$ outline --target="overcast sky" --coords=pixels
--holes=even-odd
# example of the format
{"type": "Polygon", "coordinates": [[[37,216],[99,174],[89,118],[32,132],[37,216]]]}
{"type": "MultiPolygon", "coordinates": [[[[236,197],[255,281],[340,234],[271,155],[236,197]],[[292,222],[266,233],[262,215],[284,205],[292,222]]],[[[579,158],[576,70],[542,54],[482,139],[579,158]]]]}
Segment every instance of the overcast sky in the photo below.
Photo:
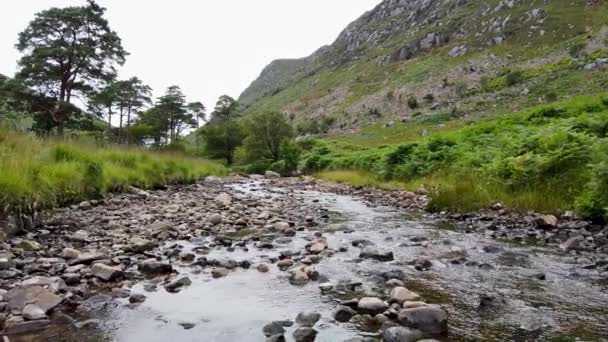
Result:
{"type": "MultiPolygon", "coordinates": [[[[212,108],[217,98],[224,93],[236,98],[259,74],[268,63],[277,58],[294,58],[307,56],[323,45],[331,43],[347,24],[375,6],[381,0],[158,0],[97,0],[108,9],[106,14],[111,26],[122,38],[124,48],[131,54],[120,72],[121,79],[137,76],[154,88],[155,97],[160,95],[166,87],[175,84],[181,86],[190,101],[203,101],[208,108],[212,108]]],[[[36,12],[50,7],[83,4],[85,0],[10,0],[3,3],[0,12],[0,73],[10,76],[14,74],[19,53],[14,49],[18,33],[25,28],[36,12]]]]}

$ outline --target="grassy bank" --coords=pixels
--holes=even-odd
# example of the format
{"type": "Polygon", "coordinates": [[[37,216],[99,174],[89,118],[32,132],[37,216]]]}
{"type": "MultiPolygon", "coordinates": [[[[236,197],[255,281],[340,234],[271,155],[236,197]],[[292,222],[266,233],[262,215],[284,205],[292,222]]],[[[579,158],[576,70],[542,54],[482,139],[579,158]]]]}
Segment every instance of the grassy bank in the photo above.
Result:
{"type": "Polygon", "coordinates": [[[466,127],[434,132],[427,136],[413,136],[407,143],[386,145],[370,148],[335,140],[305,142],[304,147],[308,150],[302,167],[309,172],[337,170],[342,172],[321,173],[320,177],[359,185],[388,186],[395,184],[410,189],[423,186],[432,192],[431,209],[474,210],[499,201],[515,209],[557,212],[574,209],[583,217],[594,218],[605,217],[608,206],[608,115],[608,97],[579,97],[548,105],[539,106],[520,112],[501,115],[495,120],[482,121],[466,127]],[[364,171],[356,173],[344,173],[343,170],[364,171]]]}
{"type": "Polygon", "coordinates": [[[154,153],[149,151],[111,147],[102,148],[91,144],[77,141],[63,142],[39,139],[0,129],[0,207],[2,213],[30,213],[35,210],[51,208],[101,196],[103,193],[126,190],[130,186],[147,189],[169,184],[192,182],[197,179],[209,175],[221,175],[227,172],[223,166],[207,161],[169,153],[154,153]]]}

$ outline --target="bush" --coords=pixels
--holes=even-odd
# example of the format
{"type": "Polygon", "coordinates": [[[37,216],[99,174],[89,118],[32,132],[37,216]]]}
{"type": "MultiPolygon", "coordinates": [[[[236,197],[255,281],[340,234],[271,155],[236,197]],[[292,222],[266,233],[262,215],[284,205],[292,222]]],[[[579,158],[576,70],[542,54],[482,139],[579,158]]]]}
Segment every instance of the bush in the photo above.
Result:
{"type": "Polygon", "coordinates": [[[511,72],[506,75],[505,77],[507,86],[513,86],[523,82],[524,79],[522,73],[518,71],[514,71],[516,72],[511,72]]]}
{"type": "Polygon", "coordinates": [[[410,109],[415,109],[419,107],[419,106],[418,102],[416,98],[412,96],[410,96],[407,101],[407,104],[410,109]]]}

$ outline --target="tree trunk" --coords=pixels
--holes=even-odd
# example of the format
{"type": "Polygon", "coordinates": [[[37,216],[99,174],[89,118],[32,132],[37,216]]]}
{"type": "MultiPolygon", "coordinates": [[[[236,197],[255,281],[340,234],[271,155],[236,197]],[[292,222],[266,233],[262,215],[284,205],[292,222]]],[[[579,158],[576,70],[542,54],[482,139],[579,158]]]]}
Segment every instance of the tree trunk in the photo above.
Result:
{"type": "Polygon", "coordinates": [[[127,114],[126,133],[126,142],[128,148],[130,141],[130,134],[129,134],[131,115],[131,105],[128,106],[127,114]]]}
{"type": "Polygon", "coordinates": [[[122,142],[123,119],[124,115],[124,109],[122,105],[120,107],[119,120],[119,124],[118,141],[119,146],[122,142]]]}

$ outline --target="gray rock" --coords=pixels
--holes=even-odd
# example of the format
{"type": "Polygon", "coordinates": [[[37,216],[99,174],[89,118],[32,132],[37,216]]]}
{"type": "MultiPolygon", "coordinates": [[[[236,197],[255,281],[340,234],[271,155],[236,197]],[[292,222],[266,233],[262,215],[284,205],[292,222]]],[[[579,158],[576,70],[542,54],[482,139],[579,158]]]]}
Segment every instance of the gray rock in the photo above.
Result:
{"type": "Polygon", "coordinates": [[[32,286],[30,287],[20,287],[12,289],[6,293],[3,297],[6,302],[8,302],[8,306],[11,310],[22,311],[26,305],[31,304],[38,306],[45,313],[47,313],[62,302],[62,298],[45,288],[38,286],[32,286]]]}
{"type": "Polygon", "coordinates": [[[399,313],[398,318],[399,323],[407,327],[420,330],[423,332],[431,334],[439,334],[446,333],[448,328],[448,316],[446,311],[440,307],[436,306],[425,306],[421,307],[401,310],[399,313]]]}
{"type": "Polygon", "coordinates": [[[129,246],[128,251],[135,253],[144,253],[144,252],[152,250],[158,246],[157,244],[151,241],[145,239],[139,238],[133,238],[131,241],[131,245],[129,246]]]}
{"type": "Polygon", "coordinates": [[[80,252],[78,250],[71,248],[64,248],[62,252],[62,257],[66,259],[75,259],[79,257],[80,256],[80,252]]]}
{"type": "Polygon", "coordinates": [[[577,235],[560,244],[559,248],[566,252],[579,249],[584,242],[585,242],[585,238],[581,235],[577,235]]]}
{"type": "Polygon", "coordinates": [[[312,328],[308,327],[302,327],[295,330],[292,335],[293,336],[295,341],[298,342],[313,342],[315,339],[317,335],[317,331],[312,328]]]}
{"type": "Polygon", "coordinates": [[[551,215],[543,215],[536,218],[535,223],[539,228],[548,229],[554,228],[557,226],[558,220],[555,216],[551,215]]]}
{"type": "Polygon", "coordinates": [[[38,306],[34,304],[28,304],[23,308],[22,315],[26,320],[39,320],[46,319],[47,317],[46,312],[38,306]]]}
{"type": "Polygon", "coordinates": [[[271,171],[266,171],[265,173],[265,177],[268,179],[276,179],[281,177],[282,176],[278,173],[271,171]]]}
{"type": "Polygon", "coordinates": [[[267,264],[261,263],[255,268],[261,273],[266,273],[270,270],[267,264]]]}
{"type": "Polygon", "coordinates": [[[99,263],[98,263],[91,266],[91,271],[94,276],[102,280],[107,281],[111,281],[115,280],[123,275],[123,271],[118,268],[99,263]]]}
{"type": "Polygon", "coordinates": [[[16,244],[16,247],[24,250],[25,251],[38,251],[42,249],[42,245],[39,243],[35,241],[29,240],[22,240],[16,244]]]}
{"type": "Polygon", "coordinates": [[[172,293],[180,291],[182,287],[187,286],[191,286],[192,282],[190,278],[186,276],[185,276],[173,281],[165,286],[165,288],[168,292],[172,292],[172,293]]]}
{"type": "Polygon", "coordinates": [[[321,314],[314,312],[302,312],[297,315],[296,320],[296,324],[297,322],[300,326],[307,327],[312,327],[320,320],[321,316],[321,314]]]}
{"type": "Polygon", "coordinates": [[[365,297],[360,299],[357,306],[358,311],[369,314],[374,315],[384,312],[388,308],[388,304],[378,298],[372,297],[365,297]]]}
{"type": "Polygon", "coordinates": [[[383,342],[415,342],[419,340],[423,337],[423,333],[418,330],[413,330],[408,328],[402,327],[391,327],[384,332],[383,337],[383,342]]]}
{"type": "Polygon", "coordinates": [[[222,223],[223,222],[223,218],[221,214],[217,213],[213,214],[211,214],[207,219],[208,222],[214,225],[217,225],[222,223]]]}
{"type": "Polygon", "coordinates": [[[148,260],[143,262],[139,266],[139,271],[146,274],[150,275],[154,275],[167,274],[173,272],[173,268],[170,263],[165,262],[161,262],[154,260],[148,260]]]}
{"type": "Polygon", "coordinates": [[[345,306],[341,306],[335,311],[334,316],[334,318],[336,321],[344,323],[350,321],[351,318],[356,315],[356,311],[349,307],[345,306]]]}
{"type": "Polygon", "coordinates": [[[6,327],[4,334],[9,335],[13,335],[28,334],[43,330],[52,322],[49,320],[36,320],[34,321],[30,321],[17,323],[6,327]]]}
{"type": "Polygon", "coordinates": [[[2,258],[0,258],[0,270],[7,270],[12,268],[16,265],[15,264],[11,259],[4,257],[2,258]]]}
{"type": "Polygon", "coordinates": [[[282,260],[277,263],[277,267],[282,271],[285,271],[294,265],[294,262],[290,259],[285,259],[283,260],[282,260]]]}
{"type": "Polygon", "coordinates": [[[289,280],[292,285],[301,286],[307,284],[310,280],[310,279],[307,272],[301,267],[300,267],[292,271],[291,271],[290,275],[289,280]]]}
{"type": "Polygon", "coordinates": [[[134,294],[132,294],[129,298],[129,302],[132,304],[143,303],[146,299],[147,298],[145,295],[136,293],[134,294]]]}
{"type": "Polygon", "coordinates": [[[263,332],[266,337],[268,337],[278,335],[282,335],[286,332],[283,326],[280,322],[273,322],[266,324],[263,328],[263,332]]]}
{"type": "Polygon", "coordinates": [[[420,295],[408,290],[407,288],[398,286],[392,289],[389,295],[389,303],[395,303],[402,304],[407,301],[416,301],[420,299],[420,295]]]}
{"type": "Polygon", "coordinates": [[[214,268],[211,273],[213,278],[219,278],[226,277],[229,273],[230,272],[228,269],[224,268],[214,268]]]}
{"type": "Polygon", "coordinates": [[[384,251],[377,249],[373,247],[365,247],[361,252],[359,256],[361,258],[372,259],[385,262],[386,261],[390,261],[394,260],[394,255],[392,251],[384,251]]]}

